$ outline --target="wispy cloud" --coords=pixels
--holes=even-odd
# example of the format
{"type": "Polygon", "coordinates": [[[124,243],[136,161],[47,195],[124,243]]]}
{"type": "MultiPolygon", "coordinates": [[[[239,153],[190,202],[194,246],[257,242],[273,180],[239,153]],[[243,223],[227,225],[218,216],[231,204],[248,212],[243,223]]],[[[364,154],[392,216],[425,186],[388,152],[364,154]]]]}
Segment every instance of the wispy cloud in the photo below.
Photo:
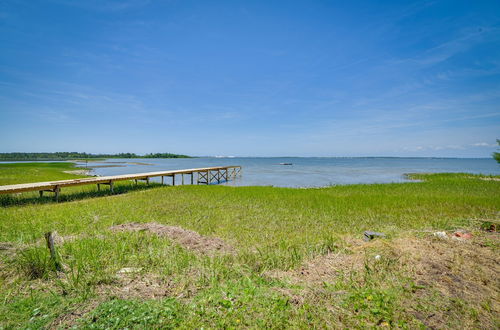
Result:
{"type": "Polygon", "coordinates": [[[470,144],[470,146],[477,147],[493,147],[497,146],[495,144],[491,144],[484,142],[478,142],[476,143],[470,144]]]}
{"type": "Polygon", "coordinates": [[[494,26],[476,27],[467,27],[456,37],[431,48],[426,49],[411,57],[395,59],[387,62],[387,64],[399,65],[411,63],[418,65],[421,67],[432,66],[445,61],[457,54],[464,52],[481,43],[492,42],[500,39],[500,28],[494,26]]]}

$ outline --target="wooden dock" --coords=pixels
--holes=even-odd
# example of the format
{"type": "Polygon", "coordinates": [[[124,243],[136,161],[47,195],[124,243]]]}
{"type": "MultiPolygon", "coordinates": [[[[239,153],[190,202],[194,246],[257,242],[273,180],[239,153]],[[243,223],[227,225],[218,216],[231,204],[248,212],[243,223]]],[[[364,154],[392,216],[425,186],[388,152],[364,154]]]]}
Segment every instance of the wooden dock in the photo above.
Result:
{"type": "Polygon", "coordinates": [[[196,184],[204,184],[219,183],[233,179],[238,175],[241,175],[241,166],[224,166],[220,167],[213,167],[189,169],[140,173],[98,177],[92,177],[76,179],[32,183],[8,185],[0,186],[0,194],[22,193],[23,192],[38,191],[42,197],[44,192],[53,192],[57,201],[61,188],[82,185],[87,185],[96,184],[99,191],[102,185],[109,185],[111,193],[113,192],[114,182],[118,181],[135,180],[136,185],[139,180],[144,180],[148,185],[151,177],[161,177],[161,183],[165,185],[165,177],[170,177],[172,186],[176,184],[176,175],[181,175],[181,184],[185,184],[184,175],[188,175],[190,180],[190,184],[195,184],[195,175],[197,173],[196,184]]]}

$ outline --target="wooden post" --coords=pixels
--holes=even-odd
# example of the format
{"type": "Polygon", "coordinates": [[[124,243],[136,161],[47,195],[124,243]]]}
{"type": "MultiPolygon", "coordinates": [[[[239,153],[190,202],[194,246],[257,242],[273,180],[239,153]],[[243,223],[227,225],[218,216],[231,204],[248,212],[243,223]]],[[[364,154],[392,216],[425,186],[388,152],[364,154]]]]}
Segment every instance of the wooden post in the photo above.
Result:
{"type": "Polygon", "coordinates": [[[40,197],[43,197],[43,190],[40,190],[39,193],[40,197]]]}
{"type": "Polygon", "coordinates": [[[161,176],[161,183],[163,186],[164,182],[164,176],[161,176]]]}
{"type": "Polygon", "coordinates": [[[45,237],[47,244],[47,246],[50,252],[51,258],[53,261],[57,271],[61,271],[62,269],[61,265],[57,257],[57,255],[56,251],[52,234],[52,232],[47,232],[46,234],[45,232],[45,237]]]}
{"type": "Polygon", "coordinates": [[[59,186],[57,186],[54,188],[55,198],[56,202],[58,202],[60,189],[59,186]]]}
{"type": "Polygon", "coordinates": [[[110,188],[110,192],[113,193],[114,191],[114,182],[112,181],[111,180],[109,184],[110,188]]]}
{"type": "Polygon", "coordinates": [[[100,191],[100,184],[97,184],[97,190],[100,191]]]}
{"type": "Polygon", "coordinates": [[[175,186],[175,174],[173,174],[172,177],[172,185],[175,186]]]}
{"type": "Polygon", "coordinates": [[[182,180],[181,178],[182,181],[182,185],[184,185],[184,172],[182,175],[182,180]]]}
{"type": "Polygon", "coordinates": [[[220,171],[218,168],[217,173],[217,183],[220,183],[220,171]]]}
{"type": "Polygon", "coordinates": [[[149,184],[149,177],[146,177],[146,182],[148,186],[149,184]]]}
{"type": "Polygon", "coordinates": [[[192,171],[191,176],[191,185],[195,184],[194,183],[194,174],[192,171]]]}
{"type": "Polygon", "coordinates": [[[135,181],[135,185],[137,185],[138,184],[138,180],[137,179],[133,180],[135,181]]]}

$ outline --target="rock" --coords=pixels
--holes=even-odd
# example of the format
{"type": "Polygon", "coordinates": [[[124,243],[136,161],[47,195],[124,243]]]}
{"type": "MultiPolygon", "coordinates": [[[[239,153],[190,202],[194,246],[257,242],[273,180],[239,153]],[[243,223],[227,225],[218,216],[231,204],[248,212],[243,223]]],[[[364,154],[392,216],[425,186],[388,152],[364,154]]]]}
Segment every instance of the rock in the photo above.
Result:
{"type": "Polygon", "coordinates": [[[141,268],[126,267],[121,269],[117,272],[119,274],[134,273],[140,272],[143,269],[141,268]]]}
{"type": "Polygon", "coordinates": [[[364,239],[365,241],[369,241],[375,238],[384,238],[387,236],[383,233],[382,233],[371,231],[365,231],[364,234],[364,239]]]}
{"type": "Polygon", "coordinates": [[[439,238],[443,239],[447,239],[448,237],[446,233],[447,232],[441,231],[443,232],[437,232],[433,233],[433,235],[439,238]]]}

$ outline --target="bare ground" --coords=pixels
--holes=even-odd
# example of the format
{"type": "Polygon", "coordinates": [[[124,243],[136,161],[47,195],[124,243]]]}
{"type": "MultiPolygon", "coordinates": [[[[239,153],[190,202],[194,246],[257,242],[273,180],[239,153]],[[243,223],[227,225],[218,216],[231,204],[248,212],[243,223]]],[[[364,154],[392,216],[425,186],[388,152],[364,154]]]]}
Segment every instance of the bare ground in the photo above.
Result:
{"type": "MultiPolygon", "coordinates": [[[[197,288],[189,281],[180,281],[151,274],[129,273],[117,274],[116,278],[112,283],[104,285],[100,285],[98,289],[98,294],[103,296],[112,297],[116,297],[122,299],[159,299],[167,297],[174,297],[181,299],[190,298],[197,292],[197,288]]],[[[184,279],[190,279],[195,275],[187,274],[184,279]]]]}
{"type": "Polygon", "coordinates": [[[71,310],[66,313],[61,315],[52,322],[48,327],[50,329],[69,329],[74,327],[79,319],[91,312],[101,303],[105,300],[103,295],[94,299],[89,300],[76,305],[72,306],[71,310]]]}
{"type": "MultiPolygon", "coordinates": [[[[482,236],[467,240],[440,239],[430,236],[423,238],[402,238],[391,240],[378,240],[367,243],[360,241],[352,241],[351,249],[344,253],[331,253],[317,257],[304,263],[300,268],[287,271],[272,271],[264,274],[269,277],[282,279],[295,284],[303,285],[305,289],[301,291],[286,289],[279,290],[293,303],[300,304],[314,296],[322,289],[322,284],[347,278],[357,272],[362,273],[367,262],[373,262],[375,255],[396,261],[393,267],[398,271],[413,279],[417,287],[407,307],[407,312],[412,314],[429,328],[446,328],[451,321],[458,317],[456,309],[447,307],[458,299],[464,301],[478,312],[481,328],[494,328],[497,320],[491,319],[491,315],[497,315],[500,311],[500,259],[497,254],[499,239],[498,233],[487,233],[482,236]],[[434,311],[422,311],[415,307],[417,300],[433,301],[436,292],[440,298],[434,311]],[[483,313],[485,306],[494,313],[483,313]]],[[[477,324],[464,324],[465,328],[476,327],[477,324]]]]}
{"type": "Polygon", "coordinates": [[[195,231],[187,230],[177,226],[169,226],[153,222],[151,223],[130,223],[113,226],[109,229],[116,232],[137,231],[147,231],[162,237],[166,237],[188,249],[202,254],[225,253],[233,253],[235,249],[219,238],[203,236],[196,232],[195,231]]]}

